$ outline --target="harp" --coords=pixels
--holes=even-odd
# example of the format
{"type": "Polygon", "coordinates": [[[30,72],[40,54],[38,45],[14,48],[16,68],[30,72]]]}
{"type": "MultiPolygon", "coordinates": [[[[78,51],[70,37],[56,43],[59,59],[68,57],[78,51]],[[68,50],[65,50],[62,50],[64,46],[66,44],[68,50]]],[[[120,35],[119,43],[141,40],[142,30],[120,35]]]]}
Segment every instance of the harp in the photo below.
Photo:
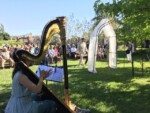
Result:
{"type": "Polygon", "coordinates": [[[36,55],[31,54],[28,52],[24,50],[19,50],[15,52],[15,56],[16,58],[15,62],[19,62],[21,64],[23,71],[28,78],[33,82],[36,84],[37,84],[39,79],[38,78],[33,71],[29,69],[23,61],[23,59],[25,59],[34,63],[34,64],[38,64],[44,57],[47,52],[49,44],[53,35],[56,34],[60,34],[61,39],[62,43],[63,57],[64,75],[65,82],[64,83],[65,90],[64,91],[66,96],[65,97],[65,103],[64,103],[57,98],[57,96],[56,96],[48,89],[44,83],[43,82],[42,91],[43,95],[42,96],[43,99],[50,99],[56,102],[58,106],[58,110],[57,113],[73,113],[69,107],[68,108],[69,103],[68,88],[68,78],[67,76],[68,72],[67,67],[66,50],[66,45],[65,47],[66,39],[66,33],[65,29],[66,19],[65,17],[57,17],[56,19],[51,21],[46,24],[43,30],[41,38],[41,45],[39,54],[35,56],[36,55]]]}

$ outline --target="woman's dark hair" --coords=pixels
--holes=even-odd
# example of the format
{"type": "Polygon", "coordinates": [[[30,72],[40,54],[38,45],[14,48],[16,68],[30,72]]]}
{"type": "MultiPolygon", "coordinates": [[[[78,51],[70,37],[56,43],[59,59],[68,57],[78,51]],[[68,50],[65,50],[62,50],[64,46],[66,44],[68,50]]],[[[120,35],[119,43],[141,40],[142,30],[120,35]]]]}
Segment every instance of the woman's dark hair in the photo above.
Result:
{"type": "Polygon", "coordinates": [[[22,68],[21,63],[22,62],[17,62],[19,63],[15,63],[14,69],[12,73],[12,80],[16,72],[19,72],[17,71],[22,70],[21,66],[22,68]]]}
{"type": "MultiPolygon", "coordinates": [[[[21,61],[19,61],[16,55],[17,50],[16,48],[13,54],[13,59],[15,63],[14,69],[12,73],[12,78],[13,78],[16,72],[20,70],[22,70],[22,65],[23,65],[21,61]]],[[[24,60],[24,62],[25,62],[25,61],[24,60]]]]}

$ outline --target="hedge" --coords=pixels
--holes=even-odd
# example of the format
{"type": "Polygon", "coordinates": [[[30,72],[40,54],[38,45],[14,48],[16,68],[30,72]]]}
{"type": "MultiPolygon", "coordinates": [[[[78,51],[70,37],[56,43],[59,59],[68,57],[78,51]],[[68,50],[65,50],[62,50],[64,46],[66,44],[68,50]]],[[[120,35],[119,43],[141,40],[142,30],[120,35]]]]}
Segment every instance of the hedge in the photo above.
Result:
{"type": "Polygon", "coordinates": [[[16,42],[16,40],[9,40],[7,41],[0,41],[0,47],[1,47],[6,44],[11,45],[17,45],[15,44],[21,45],[25,43],[23,42],[16,42]]]}

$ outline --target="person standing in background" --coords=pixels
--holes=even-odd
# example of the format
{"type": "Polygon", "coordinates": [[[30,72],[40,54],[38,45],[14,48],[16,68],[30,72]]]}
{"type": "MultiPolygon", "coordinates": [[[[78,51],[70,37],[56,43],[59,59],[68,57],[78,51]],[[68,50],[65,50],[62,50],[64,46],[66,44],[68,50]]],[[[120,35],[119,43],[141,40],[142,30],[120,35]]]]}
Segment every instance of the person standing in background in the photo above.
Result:
{"type": "Polygon", "coordinates": [[[77,50],[79,54],[80,57],[79,62],[79,67],[81,64],[84,68],[84,61],[83,63],[84,57],[85,56],[87,51],[88,51],[87,48],[86,43],[84,38],[81,38],[81,40],[78,44],[77,50]]]}
{"type": "Polygon", "coordinates": [[[132,50],[133,44],[129,41],[128,41],[127,45],[126,56],[127,54],[127,59],[128,61],[132,61],[132,50]]]}

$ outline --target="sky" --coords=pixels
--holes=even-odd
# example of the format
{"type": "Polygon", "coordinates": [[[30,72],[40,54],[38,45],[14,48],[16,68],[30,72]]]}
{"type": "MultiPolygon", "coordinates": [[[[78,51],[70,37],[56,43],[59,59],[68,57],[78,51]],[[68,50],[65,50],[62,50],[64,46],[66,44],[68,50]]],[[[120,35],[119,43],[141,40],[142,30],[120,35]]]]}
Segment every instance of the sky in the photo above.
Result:
{"type": "MultiPolygon", "coordinates": [[[[74,18],[78,19],[80,21],[84,20],[91,21],[91,19],[95,17],[95,14],[93,6],[96,0],[0,0],[0,25],[1,23],[4,27],[5,32],[9,33],[12,36],[17,35],[25,35],[31,33],[33,34],[31,35],[41,35],[42,31],[44,27],[47,22],[56,18],[57,17],[62,16],[66,16],[69,20],[69,16],[74,15],[74,18]]],[[[110,2],[113,0],[100,0],[103,1],[104,3],[108,2],[110,2]]]]}

